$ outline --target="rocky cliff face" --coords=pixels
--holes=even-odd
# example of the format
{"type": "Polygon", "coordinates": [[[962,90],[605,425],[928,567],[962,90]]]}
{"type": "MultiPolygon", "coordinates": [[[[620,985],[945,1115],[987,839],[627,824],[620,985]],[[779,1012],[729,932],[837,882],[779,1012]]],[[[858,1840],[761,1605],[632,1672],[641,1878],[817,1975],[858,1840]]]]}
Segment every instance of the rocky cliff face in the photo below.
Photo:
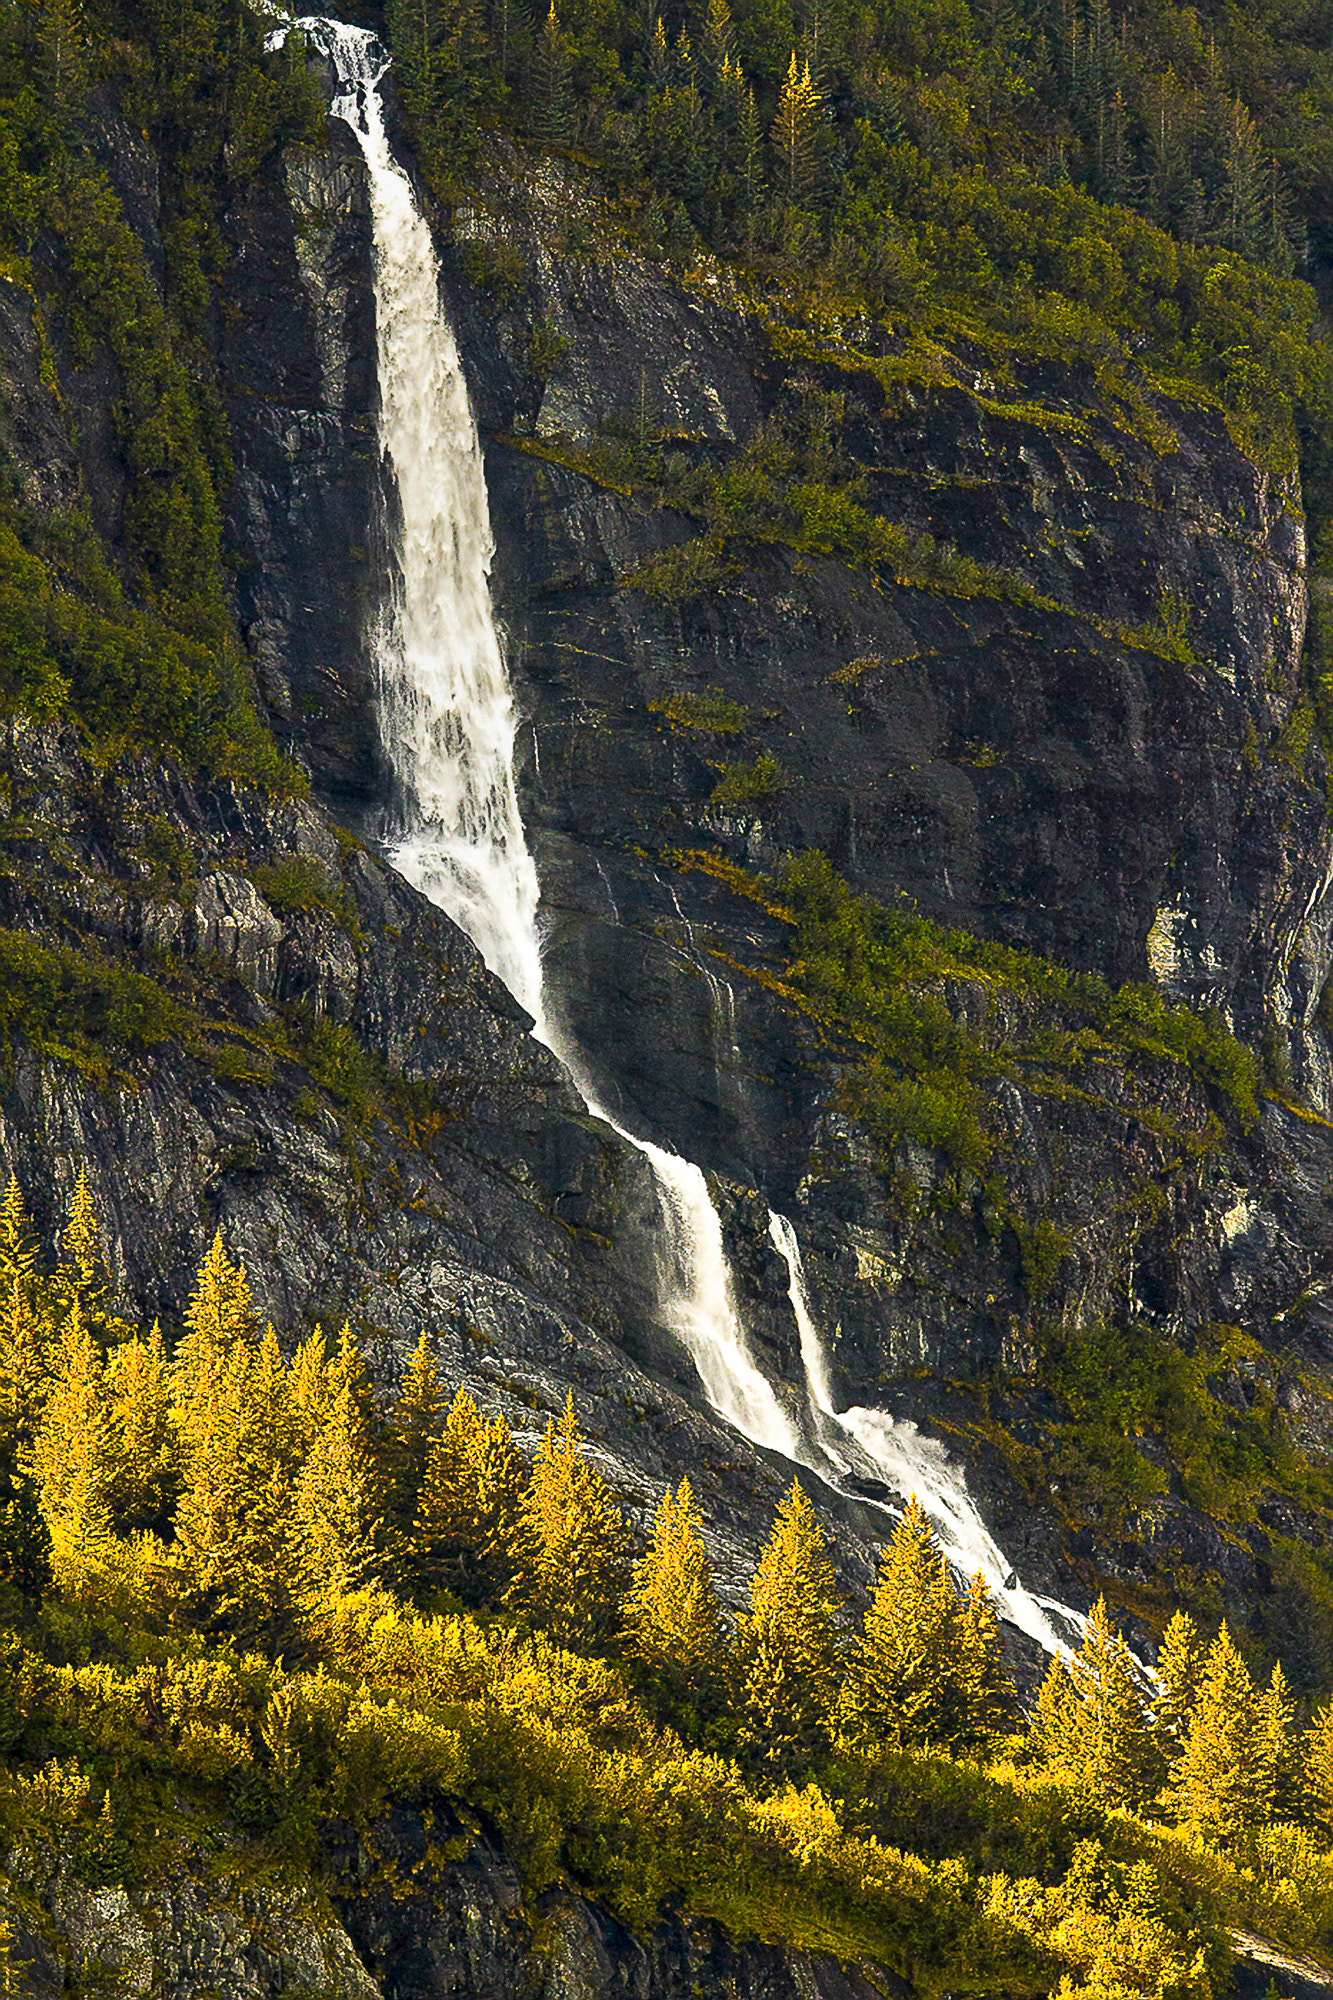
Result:
{"type": "Polygon", "coordinates": [[[69,1976],[115,1980],[117,1990],[161,2000],[188,2000],[206,1990],[225,2000],[265,2000],[293,1992],[318,1993],[326,2000],[500,2000],[597,2000],[614,1994],[649,2000],[727,1991],[742,2000],[872,2000],[873,1994],[910,1995],[911,1987],[881,1967],[868,1974],[823,1955],[733,1941],[711,1920],[668,1918],[641,1940],[578,1895],[559,1892],[525,1900],[516,1871],[483,1826],[443,1805],[425,1814],[398,1810],[336,1854],[327,1894],[272,1880],[247,1880],[243,1844],[234,1847],[230,1881],[201,1852],[182,1849],[180,1872],[170,1887],[88,1889],[75,1884],[58,1867],[25,1882],[27,1918],[14,1929],[12,1960],[26,1969],[24,1990],[35,2000],[56,2000],[69,1976]]]}
{"type": "MultiPolygon", "coordinates": [[[[1171,1344],[1221,1325],[1251,1340],[1225,1394],[1284,1400],[1302,1443],[1324,1454],[1329,1061],[1316,1010],[1329,960],[1324,770],[1302,695],[1303,549],[1299,497],[1203,406],[1147,403],[1131,386],[967,349],[895,352],[856,327],[800,324],[709,271],[654,263],[626,247],[596,190],[574,168],[496,149],[452,223],[446,281],[487,447],[499,605],[525,721],[522,790],[546,896],[553,986],[568,1022],[621,1115],[713,1172],[749,1330],[794,1402],[802,1383],[785,1267],[767,1239],[768,1204],[796,1219],[838,1395],[939,1426],[968,1460],[1000,1540],[1031,1577],[1073,1597],[1118,1574],[1127,1601],[1150,1602],[1163,1574],[1252,1602],[1273,1577],[1267,1526],[1220,1527],[1167,1469],[1138,1507],[1104,1514],[1051,1483],[1042,1354],[1072,1331],[1132,1318],[1171,1344]],[[941,1158],[907,1144],[888,1165],[844,1114],[846,1059],[784,987],[784,926],[699,852],[751,872],[814,845],[863,891],[1067,964],[1219,1007],[1290,1076],[1249,1130],[1209,1085],[1166,1065],[1132,1071],[1093,1037],[1054,1092],[1016,1063],[995,1096],[1004,1185],[951,1189],[941,1158]],[[740,526],[716,575],[673,593],[641,587],[642,567],[699,531],[666,495],[607,471],[604,439],[653,436],[678,484],[822,410],[866,510],[1005,572],[1003,589],[900,583],[740,526]],[[718,786],[736,764],[772,782],[718,786]]],[[[326,151],[277,158],[228,214],[228,296],[213,345],[238,468],[228,504],[238,623],[275,725],[312,776],[320,804],[264,804],[161,763],[100,772],[71,740],[13,728],[3,921],[120,968],[146,968],[178,1012],[103,1073],[38,1045],[16,1055],[3,1100],[5,1151],[49,1217],[80,1156],[97,1165],[124,1285],[155,1310],[178,1311],[205,1237],[221,1221],[275,1316],[355,1313],[392,1353],[424,1323],[441,1328],[458,1369],[534,1429],[572,1384],[621,1481],[642,1501],[688,1460],[737,1577],[784,1473],[705,1417],[691,1368],[654,1314],[651,1197],[636,1156],[588,1118],[460,935],[374,857],[386,798],[365,634],[385,572],[366,194],[358,154],[336,126],[326,151]]],[[[6,285],[0,326],[10,448],[40,507],[88,492],[115,523],[115,457],[96,379],[68,366],[50,389],[22,292],[6,285]]],[[[103,158],[151,261],[158,262],[152,162],[108,112],[103,158]]],[[[1289,1540],[1324,1536],[1318,1512],[1275,1499],[1270,1526],[1289,1540]]],[[[879,1516],[839,1502],[853,1574],[879,1516]]],[[[1011,995],[986,1002],[1002,1036],[1039,1028],[1011,995]]]]}

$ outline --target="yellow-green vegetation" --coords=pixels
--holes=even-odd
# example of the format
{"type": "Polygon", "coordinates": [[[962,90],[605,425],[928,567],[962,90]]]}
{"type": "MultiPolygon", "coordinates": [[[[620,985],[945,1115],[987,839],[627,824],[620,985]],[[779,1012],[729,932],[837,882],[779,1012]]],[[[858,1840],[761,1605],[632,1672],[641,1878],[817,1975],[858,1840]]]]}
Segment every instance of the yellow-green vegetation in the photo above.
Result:
{"type": "MultiPolygon", "coordinates": [[[[1129,1073],[1142,1066],[1180,1065],[1212,1090],[1242,1127],[1256,1118],[1257,1062],[1216,1014],[1169,1004],[1154,987],[1131,984],[1112,989],[1099,975],[1073,973],[1051,961],[935,924],[909,908],[895,910],[853,891],[822,854],[813,851],[788,858],[771,877],[749,874],[712,855],[687,857],[778,918],[789,929],[790,946],[779,982],[843,1047],[850,1059],[841,1088],[846,1106],[888,1152],[902,1137],[942,1150],[959,1170],[982,1172],[996,1145],[990,1106],[994,1085],[1012,1075],[1031,1090],[1059,1094],[1071,1068],[1103,1061],[1129,1073]]],[[[1207,1131],[1199,1130],[1193,1142],[1210,1143],[1207,1131]]]]}
{"type": "Polygon", "coordinates": [[[301,915],[321,912],[331,916],[343,927],[355,932],[359,928],[355,902],[337,873],[323,863],[299,854],[280,855],[274,862],[253,865],[249,876],[272,909],[280,915],[301,915]]]}
{"type": "MultiPolygon", "coordinates": [[[[507,9],[460,19],[445,0],[390,0],[386,15],[411,126],[438,186],[456,197],[487,126],[517,127],[528,143],[571,152],[607,186],[609,229],[676,269],[683,285],[736,301],[762,325],[784,361],[873,372],[886,397],[962,389],[985,415],[1079,436],[1083,413],[1035,377],[1050,359],[1079,372],[1078,397],[1155,454],[1175,448],[1170,403],[1215,407],[1242,445],[1282,478],[1301,460],[1319,519],[1328,514],[1330,369],[1313,290],[1292,276],[1333,195],[1326,135],[1333,80],[1327,0],[1294,11],[1267,0],[1241,14],[1151,0],[1129,12],[1082,0],[1053,16],[1038,0],[1021,0],[1000,19],[978,0],[809,8],[788,0],[717,0],[644,12],[622,0],[574,0],[516,22],[507,9]]],[[[879,540],[863,518],[820,497],[814,526],[796,506],[789,526],[846,547],[879,540]]],[[[877,545],[876,565],[900,574],[904,553],[877,545]]],[[[680,592],[688,579],[654,569],[651,582],[680,592]]]]}
{"type": "Polygon", "coordinates": [[[704,690],[681,690],[649,703],[649,712],[660,715],[673,728],[713,735],[736,735],[744,730],[749,719],[749,711],[743,703],[729,697],[719,688],[704,690]]]}
{"type": "Polygon", "coordinates": [[[789,775],[775,756],[765,751],[749,762],[726,762],[720,768],[720,775],[709,800],[709,805],[721,811],[738,810],[768,803],[790,783],[789,775]]]}
{"type": "Polygon", "coordinates": [[[13,1179],[0,1206],[0,1714],[6,1753],[0,1812],[7,1851],[55,1855],[88,1883],[169,1879],[181,1863],[163,1827],[203,1821],[224,1836],[229,1878],[327,1871],[349,1825],[367,1828],[390,1802],[428,1807],[446,1796],[485,1811],[502,1832],[529,1894],[570,1881],[643,1927],[669,1902],[755,1936],[881,1963],[928,1993],[1061,1993],[1063,2000],[1209,2000],[1227,1981],[1226,1925],[1244,1920],[1298,1945],[1333,1944],[1333,1705],[1301,1735],[1280,1669],[1257,1687],[1224,1626],[1214,1637],[1176,1616],[1151,1690],[1098,1605],[1078,1657],[1051,1667],[1030,1728],[1021,1727],[986,1584],[953,1579],[915,1501],[888,1539],[873,1600],[859,1624],[848,1615],[819,1522],[799,1483],[782,1503],[740,1616],[715,1591],[705,1527],[686,1481],[664,1495],[646,1540],[637,1543],[567,1404],[527,1463],[504,1422],[440,1376],[434,1341],[424,1334],[386,1405],[375,1397],[353,1332],[284,1345],[259,1321],[244,1273],[214,1241],[178,1335],[133,1327],[115,1314],[88,1179],[80,1175],[55,1262],[41,1261],[13,1179]]]}
{"type": "Polygon", "coordinates": [[[0,706],[44,717],[70,712],[104,748],[171,744],[198,766],[284,789],[295,781],[258,717],[230,621],[221,539],[221,494],[230,475],[226,427],[204,338],[224,257],[217,219],[223,202],[281,140],[318,133],[317,107],[299,60],[262,54],[262,23],[247,11],[200,5],[84,8],[71,0],[39,0],[0,12],[0,275],[42,346],[44,382],[58,405],[62,400],[54,352],[69,370],[104,370],[116,384],[113,450],[122,490],[117,519],[98,521],[116,540],[111,562],[84,500],[65,514],[37,513],[12,471],[0,475],[0,706]],[[94,150],[100,130],[88,107],[117,96],[129,125],[158,142],[161,161],[165,294],[94,150]]]}
{"type": "Polygon", "coordinates": [[[879,578],[918,585],[959,597],[992,596],[1027,604],[1041,601],[1019,577],[964,556],[931,536],[891,523],[866,506],[866,475],[843,441],[847,399],[805,381],[741,448],[717,463],[705,458],[693,463],[670,443],[613,422],[594,440],[514,439],[522,450],[567,466],[615,490],[699,519],[705,525],[697,538],[661,551],[641,562],[625,581],[663,602],[677,603],[706,591],[742,567],[746,546],[763,542],[783,545],[801,554],[830,557],[879,578]]]}

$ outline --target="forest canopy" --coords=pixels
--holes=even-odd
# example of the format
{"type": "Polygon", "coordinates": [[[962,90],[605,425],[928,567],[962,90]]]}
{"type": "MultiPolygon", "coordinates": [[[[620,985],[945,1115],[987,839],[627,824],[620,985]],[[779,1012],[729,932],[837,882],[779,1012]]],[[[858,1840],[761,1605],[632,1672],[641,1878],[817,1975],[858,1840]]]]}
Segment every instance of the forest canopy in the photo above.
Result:
{"type": "Polygon", "coordinates": [[[1025,1716],[985,1581],[954,1575],[915,1499],[886,1528],[877,1585],[858,1613],[839,1580],[818,1514],[797,1480],[780,1504],[742,1603],[724,1601],[688,1479],[637,1521],[594,1462],[571,1400],[520,1431],[442,1372],[430,1331],[399,1357],[396,1387],[376,1398],[355,1332],[282,1340],[259,1316],[243,1269],[214,1238],[179,1329],[133,1327],[117,1314],[91,1184],[80,1174],[56,1254],[40,1257],[15,1181],[0,1206],[0,1819],[8,1847],[87,1882],[151,1881],[177,1865],[162,1819],[229,1827],[227,1869],[324,1870],[348,1826],[370,1829],[388,1804],[472,1806],[500,1828],[530,1893],[564,1882],[599,1896],[630,1925],[648,1925],[669,1900],[747,1934],[871,1959],[911,1978],[919,1991],[1059,1991],[1066,2000],[1205,1999],[1226,1990],[1229,1924],[1259,1924],[1295,1946],[1333,1940],[1333,1705],[1302,1718],[1279,1666],[1257,1679],[1230,1633],[1173,1617],[1150,1680],[1099,1602],[1076,1653],[1056,1659],[1025,1716]]]}

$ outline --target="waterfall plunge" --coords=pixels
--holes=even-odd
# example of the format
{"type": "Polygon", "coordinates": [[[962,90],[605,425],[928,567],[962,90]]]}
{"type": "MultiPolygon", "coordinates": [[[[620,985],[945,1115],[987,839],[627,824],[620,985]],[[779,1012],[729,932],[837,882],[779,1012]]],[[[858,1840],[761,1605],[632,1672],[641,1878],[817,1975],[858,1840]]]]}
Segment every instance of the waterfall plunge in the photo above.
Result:
{"type": "Polygon", "coordinates": [[[533,1034],[561,1060],[588,1107],[640,1151],[652,1171],[661,1214],[656,1256],[662,1317],[690,1353],[712,1407],[752,1441],[805,1465],[833,1483],[865,1467],[903,1493],[917,1491],[954,1563],[987,1575],[1007,1617],[1050,1650],[1061,1644],[1035,1599],[1007,1585],[1008,1567],[939,1446],[877,1411],[832,1409],[826,1357],[810,1312],[795,1231],[783,1217],[770,1217],[771,1240],[786,1260],[807,1385],[809,1427],[804,1436],[749,1352],[734,1298],[719,1219],[698,1166],[625,1130],[601,1102],[584,1066],[547,1012],[538,924],[539,884],[519,813],[513,767],[518,721],[491,607],[489,573],[493,550],[483,463],[456,343],[440,307],[437,261],[428,225],[389,145],[378,86],[388,61],[373,33],[324,17],[303,17],[296,24],[332,65],[340,87],[331,109],[356,135],[368,170],[372,215],[382,451],[392,470],[399,503],[399,574],[374,640],[382,734],[401,792],[403,827],[392,854],[399,871],[466,931],[491,969],[533,1019],[533,1034]]]}
{"type": "Polygon", "coordinates": [[[429,227],[388,143],[378,85],[387,61],[373,34],[320,16],[297,23],[333,65],[341,88],[331,110],[352,128],[367,163],[372,215],[382,451],[392,470],[399,504],[399,569],[392,598],[374,637],[381,729],[402,797],[403,830],[391,853],[398,870],[461,926],[533,1022],[533,1033],[562,1061],[588,1107],[638,1149],[652,1170],[662,1222],[656,1246],[662,1317],[690,1353],[713,1408],[752,1441],[794,1457],[798,1434],[779,1398],[750,1355],[735,1304],[718,1216],[699,1167],[626,1131],[600,1101],[584,1065],[546,1010],[538,922],[539,884],[520,817],[514,777],[517,716],[491,607],[488,577],[493,550],[483,463],[455,339],[440,307],[437,263],[429,227]]]}
{"type": "Polygon", "coordinates": [[[946,1557],[963,1576],[982,1575],[995,1596],[1001,1614],[1049,1652],[1066,1650],[1046,1611],[1079,1627],[1082,1619],[1068,1607],[1036,1599],[1023,1588],[981,1518],[962,1475],[935,1440],[924,1437],[913,1424],[867,1408],[853,1407],[840,1412],[834,1408],[828,1359],[809,1302],[802,1257],[795,1228],[788,1219],[770,1211],[769,1236],[788,1268],[790,1302],[797,1325],[815,1440],[842,1476],[868,1471],[900,1494],[915,1494],[930,1520],[946,1557]]]}

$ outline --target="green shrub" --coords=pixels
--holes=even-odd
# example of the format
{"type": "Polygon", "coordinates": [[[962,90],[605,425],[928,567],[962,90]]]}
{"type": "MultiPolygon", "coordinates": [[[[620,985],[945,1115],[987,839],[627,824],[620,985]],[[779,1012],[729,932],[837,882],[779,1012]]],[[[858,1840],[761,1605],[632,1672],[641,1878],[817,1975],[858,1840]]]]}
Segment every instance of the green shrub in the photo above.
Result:
{"type": "Polygon", "coordinates": [[[776,757],[765,751],[748,763],[725,763],[708,802],[712,808],[724,811],[769,803],[790,783],[790,777],[776,757]]]}

